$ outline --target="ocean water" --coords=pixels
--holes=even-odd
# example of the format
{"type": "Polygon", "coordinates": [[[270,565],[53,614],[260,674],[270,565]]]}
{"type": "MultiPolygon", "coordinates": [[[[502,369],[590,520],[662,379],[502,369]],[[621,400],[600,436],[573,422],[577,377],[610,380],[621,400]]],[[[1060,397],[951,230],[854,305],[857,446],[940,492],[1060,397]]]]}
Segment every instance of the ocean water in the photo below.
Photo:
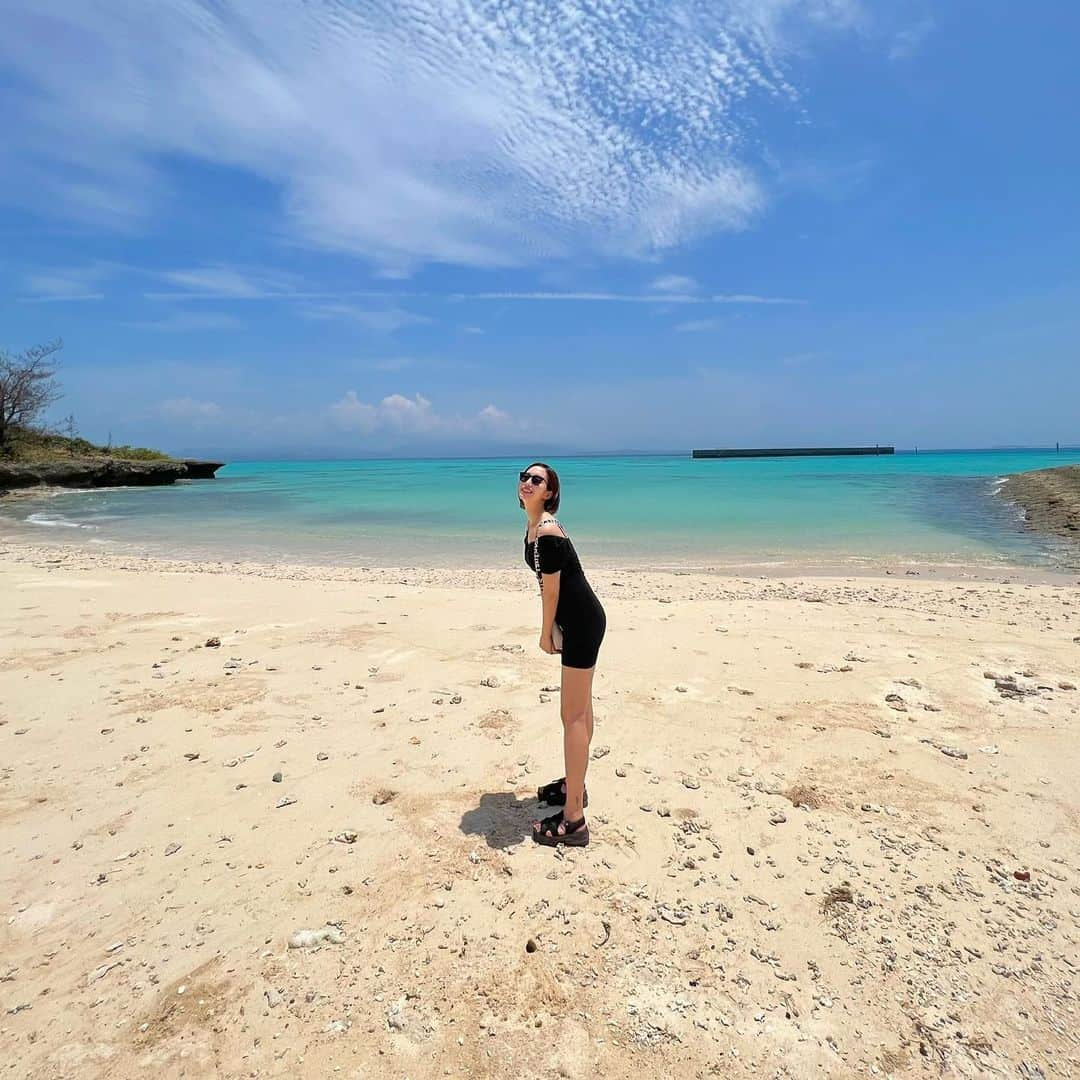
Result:
{"type": "MultiPolygon", "coordinates": [[[[588,564],[707,567],[901,560],[1070,568],[1078,565],[1075,550],[1023,531],[1018,511],[994,493],[1003,474],[1080,462],[1080,451],[1022,451],[940,452],[873,457],[694,460],[687,456],[572,457],[553,460],[564,485],[561,518],[588,564]]],[[[513,566],[520,560],[523,517],[516,500],[516,475],[527,462],[516,459],[389,460],[241,462],[225,466],[214,481],[182,483],[172,487],[70,492],[0,501],[0,532],[90,543],[105,550],[194,558],[367,566],[513,566]]]]}

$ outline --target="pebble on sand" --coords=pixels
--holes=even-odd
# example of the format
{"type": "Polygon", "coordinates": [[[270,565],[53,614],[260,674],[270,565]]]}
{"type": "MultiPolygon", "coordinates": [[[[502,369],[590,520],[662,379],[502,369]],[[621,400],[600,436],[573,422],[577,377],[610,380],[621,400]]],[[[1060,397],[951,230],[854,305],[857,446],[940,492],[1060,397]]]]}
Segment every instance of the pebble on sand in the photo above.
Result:
{"type": "Polygon", "coordinates": [[[327,925],[317,930],[307,929],[301,929],[294,932],[289,936],[287,944],[289,949],[309,948],[318,946],[324,943],[337,944],[343,943],[345,939],[344,931],[340,927],[333,925],[327,925]]]}

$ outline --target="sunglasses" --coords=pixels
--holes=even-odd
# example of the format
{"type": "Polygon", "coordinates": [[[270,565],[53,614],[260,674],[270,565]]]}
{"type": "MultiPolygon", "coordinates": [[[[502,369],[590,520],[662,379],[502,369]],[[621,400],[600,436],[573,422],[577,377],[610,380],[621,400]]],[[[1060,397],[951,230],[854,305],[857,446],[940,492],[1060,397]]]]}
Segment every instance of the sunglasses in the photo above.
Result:
{"type": "Polygon", "coordinates": [[[546,478],[538,474],[534,474],[527,472],[520,472],[519,477],[520,483],[525,484],[527,483],[536,486],[546,483],[546,478]]]}

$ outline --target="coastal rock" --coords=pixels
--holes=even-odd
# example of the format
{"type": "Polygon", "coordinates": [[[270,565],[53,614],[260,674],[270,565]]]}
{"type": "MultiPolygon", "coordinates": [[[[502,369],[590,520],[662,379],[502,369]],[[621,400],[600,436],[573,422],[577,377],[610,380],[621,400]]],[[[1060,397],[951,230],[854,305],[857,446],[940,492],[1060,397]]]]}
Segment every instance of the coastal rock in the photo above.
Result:
{"type": "Polygon", "coordinates": [[[90,488],[124,486],[151,486],[171,484],[180,479],[212,478],[220,464],[208,462],[193,462],[190,467],[186,461],[165,460],[137,461],[107,458],[97,459],[74,459],[60,463],[34,464],[0,463],[0,491],[38,486],[53,486],[79,488],[90,488]]]}
{"type": "Polygon", "coordinates": [[[214,479],[217,470],[223,467],[223,463],[193,459],[182,459],[187,471],[185,479],[214,479]]]}
{"type": "Polygon", "coordinates": [[[1024,513],[1025,527],[1033,531],[1080,540],[1080,465],[1068,465],[1060,467],[1016,473],[1007,477],[998,490],[1000,496],[1020,506],[1024,513]]]}

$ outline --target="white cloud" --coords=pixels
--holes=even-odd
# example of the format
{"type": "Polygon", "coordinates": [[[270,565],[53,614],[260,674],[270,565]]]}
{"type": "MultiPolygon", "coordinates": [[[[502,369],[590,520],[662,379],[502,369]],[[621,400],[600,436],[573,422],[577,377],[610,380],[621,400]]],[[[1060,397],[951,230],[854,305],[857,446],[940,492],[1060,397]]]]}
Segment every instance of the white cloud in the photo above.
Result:
{"type": "Polygon", "coordinates": [[[440,425],[440,419],[433,413],[431,402],[418,393],[412,399],[399,394],[393,394],[383,399],[379,406],[379,412],[384,423],[392,429],[413,434],[432,430],[440,425]]]}
{"type": "Polygon", "coordinates": [[[330,406],[329,413],[339,428],[358,432],[365,435],[381,432],[416,434],[429,432],[439,427],[443,422],[433,413],[431,401],[419,393],[411,398],[396,393],[385,397],[375,405],[362,401],[354,390],[348,390],[342,398],[330,406]]]}
{"type": "Polygon", "coordinates": [[[222,419],[223,411],[217,403],[210,401],[201,401],[186,397],[166,400],[161,403],[159,410],[162,415],[172,420],[201,423],[213,422],[222,419]]]}
{"type": "Polygon", "coordinates": [[[489,404],[479,411],[473,424],[469,426],[468,430],[475,430],[486,434],[503,436],[523,434],[532,429],[530,424],[518,422],[508,413],[492,404],[489,404]]]}
{"type": "Polygon", "coordinates": [[[366,434],[374,430],[378,423],[378,411],[376,407],[360,400],[355,391],[349,390],[342,398],[330,406],[329,413],[340,429],[359,431],[366,434]]]}
{"type": "Polygon", "coordinates": [[[692,277],[670,274],[656,278],[648,288],[654,292],[680,294],[691,294],[697,291],[697,283],[692,277]]]}
{"type": "MultiPolygon", "coordinates": [[[[0,195],[102,224],[146,221],[171,196],[167,160],[189,159],[247,173],[278,188],[292,233],[304,242],[367,256],[389,276],[404,276],[420,263],[434,261],[481,266],[516,265],[582,250],[637,256],[671,247],[704,230],[743,227],[763,207],[763,194],[750,165],[759,108],[796,97],[782,66],[815,33],[849,31],[856,23],[857,5],[847,0],[733,0],[671,4],[669,0],[642,0],[632,8],[618,0],[524,0],[512,10],[480,0],[414,0],[407,4],[314,0],[304,4],[162,0],[149,7],[120,0],[84,0],[77,4],[6,0],[0,60],[15,76],[0,153],[0,195]]],[[[243,283],[220,276],[204,283],[244,296],[243,283]]]]}
{"type": "Polygon", "coordinates": [[[495,435],[522,434],[529,430],[529,425],[517,420],[493,404],[489,404],[474,414],[445,416],[437,413],[431,401],[418,392],[412,398],[395,392],[375,404],[362,401],[354,390],[348,390],[343,397],[329,406],[329,416],[339,429],[367,436],[395,436],[412,437],[437,436],[450,439],[468,435],[495,435]]]}

